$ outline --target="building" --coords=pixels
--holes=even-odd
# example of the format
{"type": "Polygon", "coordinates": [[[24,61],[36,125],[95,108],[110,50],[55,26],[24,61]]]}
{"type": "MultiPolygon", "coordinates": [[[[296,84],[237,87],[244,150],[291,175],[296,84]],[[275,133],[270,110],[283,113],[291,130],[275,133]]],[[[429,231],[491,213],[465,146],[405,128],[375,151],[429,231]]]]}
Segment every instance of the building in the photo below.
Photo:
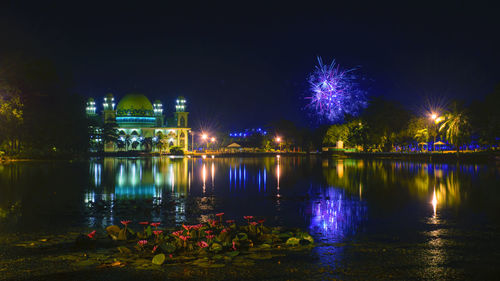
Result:
{"type": "Polygon", "coordinates": [[[137,93],[132,93],[123,97],[118,103],[115,109],[115,103],[113,95],[109,94],[104,97],[103,107],[101,115],[97,114],[97,110],[95,100],[91,98],[87,101],[86,113],[89,123],[90,146],[92,151],[114,152],[121,151],[172,152],[184,151],[188,151],[188,136],[190,129],[188,126],[188,112],[186,112],[186,101],[184,97],[178,97],[175,104],[175,110],[173,118],[166,119],[163,113],[163,106],[161,101],[157,100],[153,103],[144,95],[137,93]]]}

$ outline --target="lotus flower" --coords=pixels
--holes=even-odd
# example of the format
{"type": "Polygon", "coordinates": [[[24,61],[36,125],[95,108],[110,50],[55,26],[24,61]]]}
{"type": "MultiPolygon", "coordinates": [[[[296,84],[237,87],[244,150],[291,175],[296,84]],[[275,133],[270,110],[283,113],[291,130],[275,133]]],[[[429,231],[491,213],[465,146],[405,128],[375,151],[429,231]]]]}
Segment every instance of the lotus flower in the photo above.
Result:
{"type": "Polygon", "coordinates": [[[255,226],[259,223],[256,222],[250,222],[251,225],[255,226]]]}
{"type": "Polygon", "coordinates": [[[176,231],[171,234],[178,237],[180,237],[180,235],[184,232],[181,230],[177,231],[176,231]]]}
{"type": "Polygon", "coordinates": [[[265,219],[260,219],[262,220],[258,220],[258,223],[263,224],[265,221],[265,219]]]}
{"type": "Polygon", "coordinates": [[[144,225],[145,226],[149,225],[149,222],[145,221],[141,222],[139,222],[140,225],[144,225]]]}
{"type": "Polygon", "coordinates": [[[212,232],[212,230],[205,230],[206,235],[207,234],[211,234],[212,232]]]}
{"type": "Polygon", "coordinates": [[[156,228],[162,223],[160,222],[154,222],[156,223],[151,223],[150,225],[156,228]]]}
{"type": "Polygon", "coordinates": [[[220,232],[222,233],[226,233],[227,231],[227,229],[225,228],[220,232]]]}
{"type": "Polygon", "coordinates": [[[189,231],[190,227],[183,224],[182,227],[188,231],[189,231]]]}
{"type": "Polygon", "coordinates": [[[209,246],[208,243],[207,243],[204,241],[200,241],[199,243],[198,241],[198,246],[202,248],[205,248],[209,246]]]}
{"type": "Polygon", "coordinates": [[[162,230],[154,230],[153,233],[157,236],[163,232],[162,230]]]}
{"type": "Polygon", "coordinates": [[[184,241],[185,241],[190,238],[190,236],[186,236],[180,235],[179,238],[183,240],[184,241]]]}
{"type": "Polygon", "coordinates": [[[153,253],[157,250],[158,246],[159,245],[155,245],[153,248],[152,253],[153,253]]]}
{"type": "Polygon", "coordinates": [[[191,226],[191,228],[197,230],[203,227],[203,225],[202,224],[199,224],[191,226]]]}
{"type": "Polygon", "coordinates": [[[146,240],[140,240],[139,239],[138,244],[142,247],[148,243],[148,241],[146,240]]]}
{"type": "Polygon", "coordinates": [[[219,213],[215,215],[218,217],[220,217],[224,215],[223,211],[222,213],[219,213]]]}
{"type": "Polygon", "coordinates": [[[226,223],[231,224],[235,223],[235,220],[227,220],[226,223]]]}
{"type": "Polygon", "coordinates": [[[235,241],[232,241],[232,247],[234,251],[238,250],[236,249],[236,245],[235,241]]]}
{"type": "Polygon", "coordinates": [[[210,240],[214,238],[216,236],[214,235],[207,235],[206,238],[210,240]]]}
{"type": "Polygon", "coordinates": [[[91,239],[93,239],[95,237],[96,231],[97,230],[94,230],[88,234],[86,235],[91,239]]]}
{"type": "Polygon", "coordinates": [[[252,216],[244,216],[244,219],[249,220],[255,218],[252,216]]]}
{"type": "Polygon", "coordinates": [[[125,221],[121,221],[121,225],[122,223],[126,228],[127,226],[131,221],[132,220],[123,220],[125,221]]]}
{"type": "Polygon", "coordinates": [[[217,221],[210,219],[209,218],[208,222],[211,227],[214,227],[217,223],[217,221]]]}

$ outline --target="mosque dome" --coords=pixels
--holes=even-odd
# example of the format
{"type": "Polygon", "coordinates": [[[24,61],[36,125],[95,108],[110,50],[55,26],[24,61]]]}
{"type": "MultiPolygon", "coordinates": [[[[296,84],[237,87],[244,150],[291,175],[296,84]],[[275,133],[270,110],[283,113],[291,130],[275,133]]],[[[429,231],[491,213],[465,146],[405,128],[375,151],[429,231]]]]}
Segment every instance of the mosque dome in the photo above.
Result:
{"type": "Polygon", "coordinates": [[[153,111],[153,106],[147,97],[141,94],[137,93],[128,94],[120,100],[117,106],[117,113],[116,111],[117,116],[126,116],[143,117],[154,116],[153,111]]]}

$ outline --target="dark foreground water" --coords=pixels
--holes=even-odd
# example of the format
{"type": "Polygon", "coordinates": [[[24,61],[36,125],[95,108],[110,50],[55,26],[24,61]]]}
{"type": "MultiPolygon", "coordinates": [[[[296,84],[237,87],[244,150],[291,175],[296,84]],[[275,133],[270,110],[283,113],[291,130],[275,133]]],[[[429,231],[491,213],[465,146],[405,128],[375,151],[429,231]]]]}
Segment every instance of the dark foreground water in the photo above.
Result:
{"type": "Polygon", "coordinates": [[[381,279],[448,280],[465,279],[488,280],[500,279],[500,168],[495,163],[472,165],[380,160],[330,159],[315,157],[208,158],[204,159],[159,157],[155,158],[114,158],[92,159],[87,162],[19,162],[0,165],[0,279],[69,280],[184,279],[229,279],[318,280],[331,279],[366,280],[381,279]],[[49,262],[46,257],[57,253],[64,245],[37,248],[40,238],[62,237],[67,234],[98,230],[125,219],[134,221],[160,221],[166,226],[204,221],[223,211],[227,218],[242,221],[245,214],[266,218],[266,224],[305,228],[315,237],[318,246],[311,251],[297,252],[286,256],[258,262],[252,267],[239,268],[234,266],[218,269],[194,269],[182,266],[160,271],[139,271],[133,268],[83,269],[49,262]],[[34,241],[31,248],[25,246],[34,241]]]}

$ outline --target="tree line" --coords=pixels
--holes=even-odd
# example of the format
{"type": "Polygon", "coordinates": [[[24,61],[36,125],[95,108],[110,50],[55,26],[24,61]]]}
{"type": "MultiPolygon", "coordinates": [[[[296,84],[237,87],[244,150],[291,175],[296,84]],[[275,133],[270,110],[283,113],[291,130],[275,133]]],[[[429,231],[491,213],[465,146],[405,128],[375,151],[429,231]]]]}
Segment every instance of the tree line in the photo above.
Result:
{"type": "Polygon", "coordinates": [[[72,91],[72,81],[65,71],[58,69],[50,60],[36,59],[29,59],[16,57],[0,60],[0,151],[5,154],[23,157],[72,156],[86,152],[88,148],[88,124],[83,111],[84,99],[72,91]]]}
{"type": "Polygon", "coordinates": [[[473,145],[485,149],[497,148],[500,141],[500,85],[498,85],[493,92],[487,95],[484,99],[475,101],[468,105],[454,100],[447,108],[433,112],[411,112],[398,103],[379,98],[372,99],[368,106],[358,118],[349,117],[345,123],[331,125],[324,136],[323,145],[328,146],[333,146],[339,141],[343,141],[345,146],[365,151],[383,152],[400,151],[410,151],[423,148],[424,144],[432,149],[432,144],[437,141],[441,141],[452,146],[457,151],[473,145]]]}

